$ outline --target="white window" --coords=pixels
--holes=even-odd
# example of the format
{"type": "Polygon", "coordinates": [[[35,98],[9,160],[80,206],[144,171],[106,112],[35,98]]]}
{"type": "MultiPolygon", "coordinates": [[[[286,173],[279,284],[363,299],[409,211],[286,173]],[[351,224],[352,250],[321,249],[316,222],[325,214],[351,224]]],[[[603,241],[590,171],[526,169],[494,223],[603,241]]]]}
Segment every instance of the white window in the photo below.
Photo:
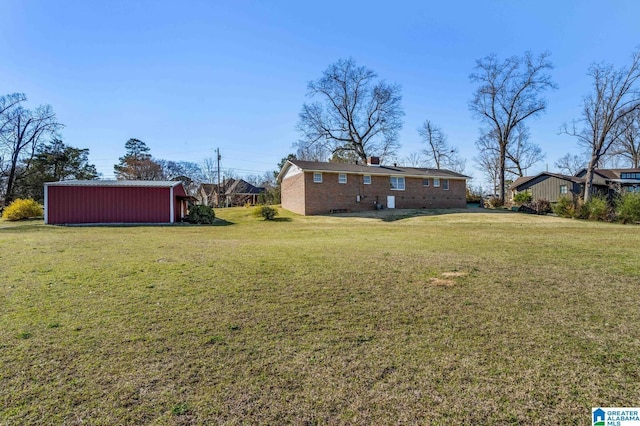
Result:
{"type": "Polygon", "coordinates": [[[338,182],[341,184],[346,184],[347,182],[347,175],[342,173],[340,173],[338,177],[338,182]]]}
{"type": "Polygon", "coordinates": [[[314,173],[313,176],[313,182],[316,183],[322,183],[322,173],[314,173]]]}
{"type": "Polygon", "coordinates": [[[438,178],[433,178],[433,186],[435,187],[439,187],[440,185],[440,179],[438,178]]]}
{"type": "Polygon", "coordinates": [[[449,190],[449,180],[447,179],[442,179],[442,189],[445,190],[449,190]]]}
{"type": "Polygon", "coordinates": [[[403,177],[398,177],[392,176],[390,177],[391,189],[394,190],[405,190],[405,178],[403,177]]]}
{"type": "Polygon", "coordinates": [[[560,185],[560,194],[566,194],[568,193],[568,189],[567,185],[560,185]]]}
{"type": "Polygon", "coordinates": [[[430,179],[427,178],[423,179],[423,186],[429,186],[429,180],[430,179]]]}
{"type": "Polygon", "coordinates": [[[363,183],[367,185],[370,185],[371,183],[371,176],[369,175],[364,175],[363,178],[363,183]]]}

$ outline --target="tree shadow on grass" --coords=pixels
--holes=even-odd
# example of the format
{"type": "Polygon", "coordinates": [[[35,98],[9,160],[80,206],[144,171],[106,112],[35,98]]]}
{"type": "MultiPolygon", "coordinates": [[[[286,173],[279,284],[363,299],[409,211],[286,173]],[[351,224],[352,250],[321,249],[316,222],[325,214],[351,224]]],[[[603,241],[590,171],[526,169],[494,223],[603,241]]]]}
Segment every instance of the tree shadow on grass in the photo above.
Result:
{"type": "Polygon", "coordinates": [[[42,218],[31,218],[27,219],[23,219],[16,221],[0,221],[0,232],[20,232],[37,230],[41,230],[45,228],[42,218]]]}
{"type": "Polygon", "coordinates": [[[474,207],[470,208],[444,209],[390,209],[371,211],[333,214],[326,216],[333,217],[351,217],[377,219],[384,222],[392,222],[416,217],[429,216],[438,216],[451,214],[470,213],[499,214],[506,214],[513,213],[509,210],[503,209],[489,209],[474,207]]]}
{"type": "Polygon", "coordinates": [[[273,222],[291,222],[291,218],[287,217],[277,217],[270,220],[273,222]]]}
{"type": "Polygon", "coordinates": [[[217,217],[214,221],[213,226],[227,226],[235,224],[233,223],[235,222],[231,222],[224,219],[218,218],[217,217]]]}

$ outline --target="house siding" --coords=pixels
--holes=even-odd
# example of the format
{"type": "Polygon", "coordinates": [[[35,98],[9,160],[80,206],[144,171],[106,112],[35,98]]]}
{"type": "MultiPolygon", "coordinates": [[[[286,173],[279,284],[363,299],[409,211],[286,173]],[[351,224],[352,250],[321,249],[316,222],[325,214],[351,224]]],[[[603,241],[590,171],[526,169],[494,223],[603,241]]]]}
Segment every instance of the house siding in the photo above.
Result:
{"type": "Polygon", "coordinates": [[[282,207],[292,212],[304,215],[306,214],[305,203],[305,174],[300,173],[284,179],[281,183],[281,203],[282,207]]]}
{"type": "Polygon", "coordinates": [[[375,210],[376,202],[387,208],[387,196],[395,196],[395,208],[403,209],[414,208],[466,208],[466,183],[464,179],[449,179],[449,189],[445,190],[441,187],[434,187],[432,178],[429,186],[423,186],[423,178],[405,177],[405,190],[391,190],[390,175],[371,175],[371,184],[364,185],[363,174],[346,173],[347,177],[347,183],[338,183],[339,172],[322,172],[322,183],[313,183],[313,172],[309,171],[289,177],[285,177],[282,182],[282,207],[288,210],[305,215],[327,214],[334,210],[361,211],[375,210]]]}
{"type": "Polygon", "coordinates": [[[571,196],[571,194],[579,194],[581,190],[580,184],[552,176],[541,176],[540,178],[531,180],[524,185],[521,185],[515,193],[522,192],[530,190],[533,199],[545,199],[551,202],[557,202],[563,194],[560,194],[560,185],[566,185],[568,193],[565,196],[571,196]]]}

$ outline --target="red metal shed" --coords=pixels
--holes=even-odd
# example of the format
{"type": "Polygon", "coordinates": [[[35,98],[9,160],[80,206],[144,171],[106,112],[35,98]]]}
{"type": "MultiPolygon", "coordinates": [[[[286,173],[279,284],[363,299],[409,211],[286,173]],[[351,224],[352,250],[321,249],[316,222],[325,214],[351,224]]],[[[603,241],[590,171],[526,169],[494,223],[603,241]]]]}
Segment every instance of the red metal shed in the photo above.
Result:
{"type": "Polygon", "coordinates": [[[45,183],[44,192],[45,224],[109,223],[173,223],[182,220],[187,214],[187,201],[194,197],[188,197],[181,181],[137,181],[117,180],[111,181],[91,180],[79,181],[78,180],[45,183]]]}

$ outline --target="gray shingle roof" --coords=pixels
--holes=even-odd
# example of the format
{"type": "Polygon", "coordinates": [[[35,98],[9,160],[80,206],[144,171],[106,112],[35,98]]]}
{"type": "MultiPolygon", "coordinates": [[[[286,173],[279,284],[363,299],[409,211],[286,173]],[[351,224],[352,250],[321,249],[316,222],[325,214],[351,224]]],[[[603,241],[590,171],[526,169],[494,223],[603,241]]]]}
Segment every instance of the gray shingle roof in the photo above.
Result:
{"type": "Polygon", "coordinates": [[[548,172],[542,172],[534,176],[529,176],[519,177],[511,184],[509,188],[513,190],[541,176],[549,176],[554,177],[568,181],[576,183],[584,183],[584,179],[579,177],[548,172]]]}
{"type": "MultiPolygon", "coordinates": [[[[433,177],[463,179],[468,179],[468,176],[448,170],[442,169],[418,168],[381,165],[383,166],[373,166],[357,164],[320,162],[296,160],[289,160],[290,163],[305,171],[329,172],[340,173],[351,173],[367,175],[401,175],[416,177],[433,177]]],[[[287,167],[286,163],[283,169],[287,167]]]]}

